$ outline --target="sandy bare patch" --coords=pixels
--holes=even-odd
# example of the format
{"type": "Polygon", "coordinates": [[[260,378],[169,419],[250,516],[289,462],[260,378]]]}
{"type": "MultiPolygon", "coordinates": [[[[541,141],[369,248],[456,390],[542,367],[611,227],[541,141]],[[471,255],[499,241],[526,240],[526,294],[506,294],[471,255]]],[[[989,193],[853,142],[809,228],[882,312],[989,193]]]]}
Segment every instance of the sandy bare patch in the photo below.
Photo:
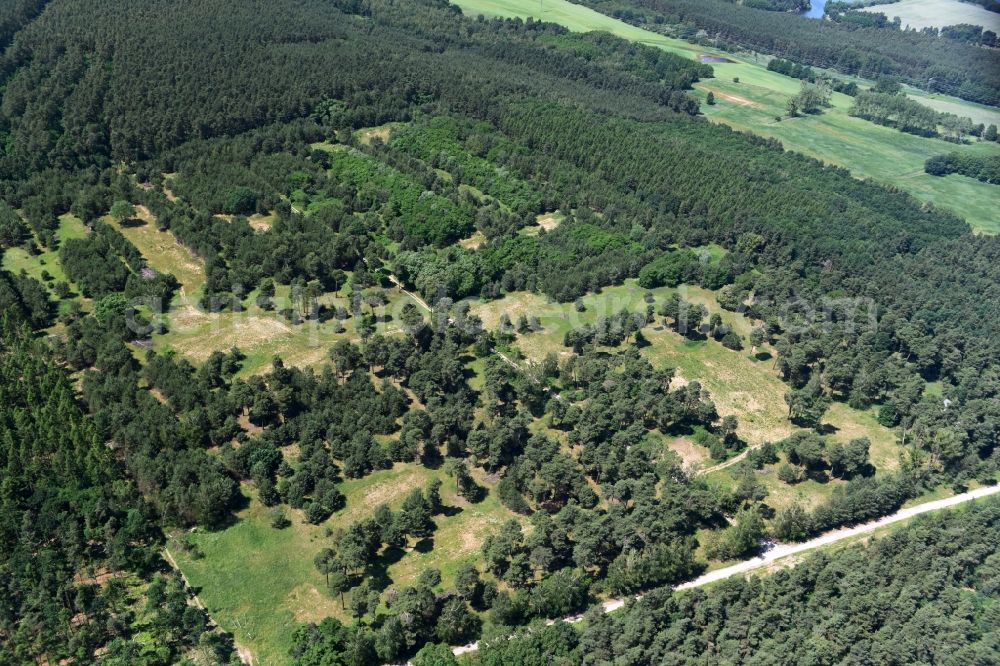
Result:
{"type": "Polygon", "coordinates": [[[383,143],[387,143],[391,136],[391,127],[387,126],[380,126],[382,127],[368,128],[359,130],[357,135],[359,142],[366,145],[371,143],[375,138],[380,139],[383,143]]]}
{"type": "Polygon", "coordinates": [[[169,403],[167,399],[158,388],[150,388],[149,392],[156,400],[162,404],[166,404],[169,403]]]}
{"type": "Polygon", "coordinates": [[[415,488],[419,487],[422,480],[414,473],[392,478],[377,484],[368,489],[364,497],[364,504],[370,507],[389,502],[408,493],[415,488]]]}
{"type": "Polygon", "coordinates": [[[110,580],[116,575],[104,568],[97,569],[92,577],[89,573],[83,572],[77,573],[73,579],[75,583],[83,585],[95,585],[102,586],[110,580]]]}
{"type": "Polygon", "coordinates": [[[755,108],[760,108],[760,105],[744,97],[714,90],[708,90],[708,92],[713,92],[716,98],[723,99],[744,106],[749,106],[755,108]]]}
{"type": "MultiPolygon", "coordinates": [[[[516,323],[520,315],[531,316],[540,316],[553,312],[553,307],[546,302],[545,298],[537,294],[525,292],[516,292],[516,294],[509,294],[503,298],[482,304],[473,303],[472,311],[481,317],[485,328],[497,328],[502,315],[506,314],[510,317],[511,321],[516,323]]],[[[527,341],[522,339],[522,343],[527,341]]]]}
{"type": "Polygon", "coordinates": [[[250,434],[255,434],[261,432],[263,428],[254,424],[249,420],[249,416],[245,414],[241,414],[237,420],[237,422],[242,429],[250,434]]]}
{"type": "Polygon", "coordinates": [[[145,205],[139,204],[134,206],[136,213],[136,217],[142,220],[147,223],[151,223],[155,222],[155,217],[145,205]]]}
{"type": "Polygon", "coordinates": [[[477,231],[471,236],[465,239],[459,240],[459,245],[467,249],[473,250],[477,249],[485,242],[486,238],[482,233],[477,231]]]}
{"type": "Polygon", "coordinates": [[[247,648],[234,641],[234,644],[241,663],[249,665],[254,664],[254,658],[252,652],[247,648]]]}
{"type": "Polygon", "coordinates": [[[293,613],[297,622],[303,623],[319,621],[334,614],[334,600],[321,592],[313,585],[306,583],[295,587],[285,599],[284,606],[293,613]]]}
{"type": "Polygon", "coordinates": [[[171,318],[170,327],[172,335],[171,344],[189,358],[198,361],[204,361],[214,350],[235,347],[248,351],[279,339],[287,338],[293,334],[292,327],[272,317],[264,317],[242,314],[237,317],[205,313],[198,310],[192,306],[188,306],[178,311],[176,315],[171,318]]]}
{"type": "MultiPolygon", "coordinates": [[[[301,349],[283,350],[280,355],[285,365],[292,367],[303,368],[318,365],[328,360],[328,355],[329,347],[325,345],[317,345],[301,349]]],[[[270,364],[261,366],[255,373],[264,373],[270,371],[270,364]]]]}
{"type": "Polygon", "coordinates": [[[548,232],[554,229],[559,225],[561,218],[552,213],[548,213],[537,216],[537,224],[548,232]]]}
{"type": "Polygon", "coordinates": [[[743,407],[737,411],[752,412],[762,411],[762,406],[755,398],[752,394],[742,391],[733,391],[728,396],[730,401],[735,404],[743,407]]]}
{"type": "Polygon", "coordinates": [[[267,215],[255,214],[249,217],[248,220],[249,225],[256,231],[263,232],[269,231],[273,224],[275,217],[273,213],[267,215]]]}
{"type": "Polygon", "coordinates": [[[682,460],[685,469],[692,469],[708,459],[708,453],[704,448],[685,438],[677,438],[668,444],[668,448],[679,455],[682,460]]]}
{"type": "Polygon", "coordinates": [[[174,274],[182,286],[196,291],[204,282],[204,264],[200,258],[168,231],[159,231],[156,227],[156,218],[144,205],[136,205],[136,218],[144,222],[142,226],[123,226],[108,216],[104,219],[120,232],[138,248],[150,267],[158,272],[174,274]]]}

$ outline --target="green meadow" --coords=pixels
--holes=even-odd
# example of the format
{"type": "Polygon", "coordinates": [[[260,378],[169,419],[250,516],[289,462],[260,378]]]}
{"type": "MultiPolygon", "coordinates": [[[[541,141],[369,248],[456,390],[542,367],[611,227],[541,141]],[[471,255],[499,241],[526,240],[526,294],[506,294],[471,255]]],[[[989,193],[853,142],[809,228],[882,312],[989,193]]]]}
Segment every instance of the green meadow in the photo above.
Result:
{"type": "MultiPolygon", "coordinates": [[[[385,553],[375,567],[374,577],[384,585],[404,586],[413,582],[425,568],[436,567],[442,572],[441,590],[452,587],[458,567],[464,562],[476,560],[482,540],[515,515],[500,505],[492,493],[479,503],[472,505],[457,494],[454,480],[441,469],[434,470],[415,464],[397,464],[393,469],[374,472],[362,479],[348,479],[339,486],[348,500],[345,508],[320,525],[306,524],[300,510],[287,510],[292,525],[280,530],[271,526],[272,511],[252,498],[230,526],[214,532],[200,531],[175,534],[169,550],[215,620],[226,630],[232,632],[238,644],[253,655],[255,665],[272,666],[288,663],[288,654],[297,625],[333,616],[346,622],[353,621],[349,610],[344,609],[339,598],[328,591],[324,577],[313,565],[315,555],[330,544],[332,532],[371,515],[372,508],[383,503],[397,510],[411,490],[425,488],[433,477],[443,480],[442,497],[450,515],[434,517],[437,528],[432,538],[397,552],[385,553]],[[187,549],[180,546],[183,540],[195,546],[187,549]]],[[[247,486],[243,492],[248,496],[256,494],[247,486]]]]}
{"type": "MultiPolygon", "coordinates": [[[[65,281],[69,282],[59,262],[58,255],[58,249],[43,249],[39,254],[33,254],[20,247],[7,248],[3,253],[3,268],[13,273],[19,273],[23,270],[27,275],[37,280],[50,289],[57,282],[65,281]]],[[[56,236],[60,243],[68,239],[84,237],[87,233],[87,229],[79,219],[70,214],[64,214],[59,219],[59,226],[56,232],[56,236]]]]}

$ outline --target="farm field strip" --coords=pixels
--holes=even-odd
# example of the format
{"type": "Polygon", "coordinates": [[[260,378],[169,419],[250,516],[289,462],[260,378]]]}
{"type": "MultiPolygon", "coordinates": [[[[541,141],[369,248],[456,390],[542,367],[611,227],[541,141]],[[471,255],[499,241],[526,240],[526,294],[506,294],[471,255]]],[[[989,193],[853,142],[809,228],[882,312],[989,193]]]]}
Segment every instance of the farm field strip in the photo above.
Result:
{"type": "Polygon", "coordinates": [[[975,4],[958,0],[901,0],[895,3],[873,5],[862,8],[862,11],[885,14],[890,20],[896,17],[900,18],[902,26],[919,30],[928,27],[941,27],[960,24],[978,25],[995,32],[1000,31],[1000,15],[975,4]]]}
{"type": "MultiPolygon", "coordinates": [[[[782,141],[784,147],[850,170],[855,177],[871,179],[899,187],[920,199],[950,210],[965,218],[976,231],[1000,234],[1000,222],[995,213],[997,198],[996,186],[954,174],[942,178],[923,173],[924,161],[934,155],[953,151],[1000,155],[1000,145],[979,143],[960,146],[937,138],[918,137],[847,115],[852,98],[835,92],[832,107],[820,115],[775,121],[776,116],[784,115],[787,98],[799,91],[800,81],[766,69],[767,58],[721,52],[643,29],[566,0],[546,0],[540,4],[531,0],[456,0],[466,14],[539,19],[558,23],[574,31],[602,30],[633,41],[657,47],[692,59],[702,54],[720,55],[734,62],[712,64],[716,77],[695,84],[702,103],[709,90],[715,93],[716,105],[702,104],[702,111],[710,120],[782,141]]],[[[936,109],[974,118],[974,122],[1000,122],[1000,111],[952,98],[908,89],[906,93],[936,109]]]]}

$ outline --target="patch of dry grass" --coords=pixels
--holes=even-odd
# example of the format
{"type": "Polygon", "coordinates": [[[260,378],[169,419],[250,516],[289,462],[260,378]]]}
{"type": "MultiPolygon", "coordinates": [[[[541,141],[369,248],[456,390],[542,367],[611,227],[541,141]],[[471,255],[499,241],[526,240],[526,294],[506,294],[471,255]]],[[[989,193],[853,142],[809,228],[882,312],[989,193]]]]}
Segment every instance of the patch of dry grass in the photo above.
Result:
{"type": "Polygon", "coordinates": [[[157,230],[155,218],[146,206],[136,206],[136,217],[143,224],[123,226],[108,215],[101,219],[120,231],[141,253],[151,268],[161,273],[169,273],[175,276],[183,289],[186,296],[196,300],[205,284],[205,268],[202,259],[180,243],[171,232],[157,230]]]}

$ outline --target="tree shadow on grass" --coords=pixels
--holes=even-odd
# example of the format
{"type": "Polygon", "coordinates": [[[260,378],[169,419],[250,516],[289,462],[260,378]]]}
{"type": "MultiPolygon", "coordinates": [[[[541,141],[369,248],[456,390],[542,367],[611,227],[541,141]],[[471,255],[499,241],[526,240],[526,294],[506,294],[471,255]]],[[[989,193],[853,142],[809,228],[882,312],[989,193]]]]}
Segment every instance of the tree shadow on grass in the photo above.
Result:
{"type": "Polygon", "coordinates": [[[452,517],[462,513],[463,509],[461,507],[453,506],[442,506],[441,511],[441,515],[448,517],[452,517]]]}
{"type": "Polygon", "coordinates": [[[822,423],[817,429],[818,432],[823,435],[832,435],[840,431],[840,429],[834,425],[829,423],[822,423]]]}
{"type": "Polygon", "coordinates": [[[400,561],[406,555],[406,551],[402,548],[398,546],[390,546],[383,551],[369,568],[366,574],[370,579],[372,587],[380,591],[384,590],[393,584],[393,581],[388,574],[388,568],[400,561]]]}

